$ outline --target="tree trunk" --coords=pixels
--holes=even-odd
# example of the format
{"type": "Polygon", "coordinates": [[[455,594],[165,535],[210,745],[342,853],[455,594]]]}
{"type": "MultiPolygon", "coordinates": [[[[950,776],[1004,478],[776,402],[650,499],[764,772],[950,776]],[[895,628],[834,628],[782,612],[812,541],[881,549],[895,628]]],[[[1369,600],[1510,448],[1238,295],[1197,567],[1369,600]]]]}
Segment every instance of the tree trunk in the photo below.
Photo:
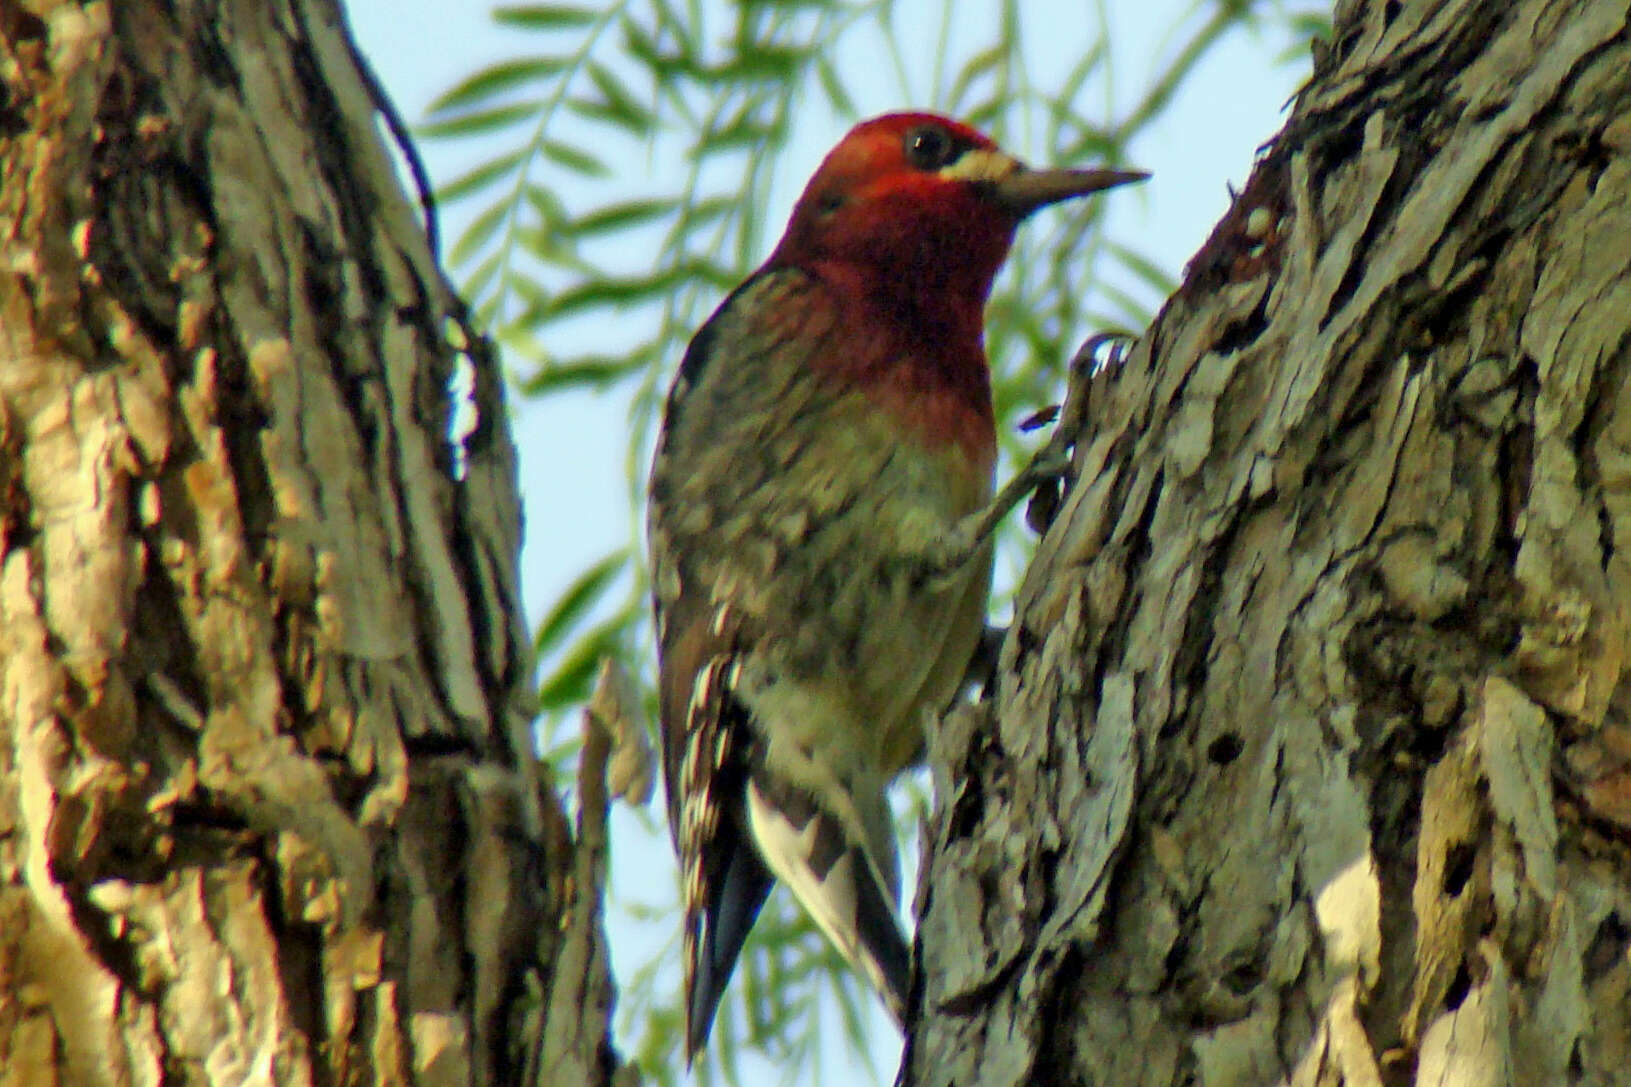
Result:
{"type": "Polygon", "coordinates": [[[1122,369],[1099,375],[1070,493],[1028,574],[991,699],[953,715],[936,740],[938,812],[919,898],[922,968],[904,1077],[912,1084],[1458,1084],[1625,1084],[1631,1055],[1631,686],[1631,15],[1624,0],[1353,0],[1342,4],[1314,77],[1171,303],[1122,369]]]}
{"type": "Polygon", "coordinates": [[[527,641],[517,622],[518,497],[498,370],[483,345],[459,334],[458,308],[401,193],[333,0],[0,1],[0,600],[0,1085],[607,1083],[616,1065],[606,1035],[610,999],[597,896],[605,846],[592,759],[578,835],[535,770],[526,704],[527,641]],[[474,369],[476,426],[457,453],[449,438],[449,377],[460,364],[474,369]]]}

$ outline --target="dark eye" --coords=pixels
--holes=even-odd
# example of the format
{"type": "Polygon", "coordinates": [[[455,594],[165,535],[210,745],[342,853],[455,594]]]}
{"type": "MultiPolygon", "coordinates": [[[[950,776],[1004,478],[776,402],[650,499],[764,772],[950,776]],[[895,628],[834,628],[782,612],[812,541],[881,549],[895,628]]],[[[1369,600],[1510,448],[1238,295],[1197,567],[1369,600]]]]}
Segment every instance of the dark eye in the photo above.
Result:
{"type": "Polygon", "coordinates": [[[961,150],[947,131],[931,124],[914,128],[907,132],[905,139],[905,152],[907,160],[913,167],[926,171],[937,170],[949,164],[957,158],[961,150]]]}

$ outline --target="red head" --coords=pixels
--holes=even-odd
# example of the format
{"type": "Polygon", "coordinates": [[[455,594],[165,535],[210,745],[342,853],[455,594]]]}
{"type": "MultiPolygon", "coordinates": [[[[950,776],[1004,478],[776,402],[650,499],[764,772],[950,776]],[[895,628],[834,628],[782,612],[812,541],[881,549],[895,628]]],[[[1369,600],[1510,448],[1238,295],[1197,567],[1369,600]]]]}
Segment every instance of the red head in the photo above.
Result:
{"type": "Polygon", "coordinates": [[[976,322],[1022,218],[1043,205],[1143,178],[1144,174],[1097,170],[1030,170],[971,127],[927,112],[882,115],[856,125],[827,156],[805,189],[769,265],[801,267],[826,280],[861,281],[873,297],[888,297],[927,318],[945,306],[972,310],[976,322]]]}
{"type": "Polygon", "coordinates": [[[983,311],[993,280],[1009,252],[1017,225],[1037,207],[1143,178],[1145,174],[1099,170],[1031,170],[969,126],[929,113],[898,113],[878,117],[855,126],[821,164],[796,205],[787,230],[765,268],[798,267],[823,283],[848,332],[850,348],[819,362],[860,385],[932,441],[955,440],[987,467],[995,449],[989,379],[983,344],[983,311]]]}

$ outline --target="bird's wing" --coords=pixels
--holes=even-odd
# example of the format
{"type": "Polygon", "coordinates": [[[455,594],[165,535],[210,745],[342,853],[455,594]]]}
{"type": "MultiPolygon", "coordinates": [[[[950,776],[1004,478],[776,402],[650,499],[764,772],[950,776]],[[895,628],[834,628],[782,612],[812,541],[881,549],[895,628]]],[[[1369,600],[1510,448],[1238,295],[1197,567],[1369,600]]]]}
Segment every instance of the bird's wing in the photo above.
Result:
{"type": "Polygon", "coordinates": [[[729,680],[735,664],[729,656],[712,657],[695,678],[683,733],[677,791],[682,799],[677,833],[685,911],[683,932],[688,1056],[694,1056],[705,1044],[718,1005],[745,940],[774,882],[751,841],[740,812],[751,736],[741,704],[732,696],[729,680]]]}
{"type": "MultiPolygon", "coordinates": [[[[688,560],[698,538],[721,533],[717,521],[732,506],[731,494],[711,494],[698,501],[694,485],[698,457],[719,451],[698,448],[688,413],[720,410],[717,373],[740,362],[717,333],[755,282],[752,278],[726,299],[691,341],[670,391],[652,473],[648,528],[660,666],[658,688],[663,767],[670,831],[681,864],[688,1058],[704,1047],[720,1000],[744,942],[774,881],[751,841],[742,806],[752,736],[743,706],[730,690],[736,645],[743,635],[739,620],[713,599],[703,569],[688,560]]],[[[742,477],[756,474],[751,458],[738,467],[742,477]]]]}
{"type": "MultiPolygon", "coordinates": [[[[670,824],[683,871],[689,1046],[700,1049],[740,948],[776,875],[784,879],[841,952],[866,973],[898,1015],[905,997],[910,951],[895,915],[893,881],[878,865],[894,863],[880,776],[858,791],[848,769],[834,772],[825,755],[799,752],[808,765],[789,777],[788,744],[768,742],[777,730],[801,727],[818,734],[813,743],[840,730],[862,733],[869,723],[787,689],[788,675],[775,679],[763,653],[767,626],[779,624],[779,637],[813,636],[817,653],[828,652],[819,591],[787,596],[780,532],[802,532],[831,502],[840,508],[850,497],[799,493],[800,466],[831,461],[832,451],[814,452],[845,426],[809,364],[811,355],[830,349],[836,316],[819,302],[805,274],[784,269],[756,275],[726,301],[693,340],[674,383],[653,468],[649,527],[660,660],[659,695],[670,824]],[[765,709],[778,699],[787,711],[765,709]]],[[[781,646],[788,660],[812,649],[781,646]]]]}

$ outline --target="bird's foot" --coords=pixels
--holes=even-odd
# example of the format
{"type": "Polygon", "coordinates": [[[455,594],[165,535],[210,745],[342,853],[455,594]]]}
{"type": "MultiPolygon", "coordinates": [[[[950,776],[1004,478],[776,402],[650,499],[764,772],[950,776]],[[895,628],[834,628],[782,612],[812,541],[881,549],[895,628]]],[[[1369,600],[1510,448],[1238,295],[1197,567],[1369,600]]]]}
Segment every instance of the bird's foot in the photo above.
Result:
{"type": "MultiPolygon", "coordinates": [[[[1085,423],[1093,380],[1099,374],[1120,366],[1137,338],[1134,334],[1118,330],[1097,333],[1085,340],[1073,356],[1069,366],[1069,382],[1065,404],[1044,418],[1057,424],[1048,442],[1034,458],[1040,468],[1050,469],[1048,474],[1035,482],[1033,495],[1026,511],[1026,520],[1029,527],[1040,535],[1048,530],[1063,503],[1075,447],[1085,423]],[[1061,462],[1065,468],[1052,471],[1061,462]]],[[[1040,412],[1035,418],[1044,420],[1040,412]]]]}
{"type": "MultiPolygon", "coordinates": [[[[1091,377],[1107,368],[1119,365],[1135,336],[1124,332],[1103,332],[1088,338],[1073,356],[1070,366],[1071,378],[1065,402],[1058,415],[1054,432],[1019,473],[1014,476],[983,509],[962,519],[955,527],[916,556],[923,582],[933,585],[949,579],[986,546],[1002,519],[1026,497],[1047,492],[1049,483],[1066,480],[1072,468],[1074,448],[1086,415],[1091,377]],[[1098,352],[1108,344],[1112,350],[1101,360],[1098,352]]],[[[1056,509],[1060,488],[1051,488],[1056,509]]]]}

